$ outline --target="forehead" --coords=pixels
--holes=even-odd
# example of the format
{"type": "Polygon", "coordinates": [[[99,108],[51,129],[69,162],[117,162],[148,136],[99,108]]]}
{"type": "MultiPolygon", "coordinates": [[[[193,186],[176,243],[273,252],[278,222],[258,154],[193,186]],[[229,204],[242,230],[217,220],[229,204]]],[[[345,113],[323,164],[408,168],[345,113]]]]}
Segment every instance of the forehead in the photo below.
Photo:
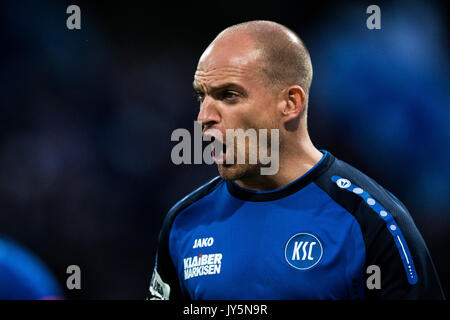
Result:
{"type": "Polygon", "coordinates": [[[251,82],[257,80],[260,74],[261,64],[259,58],[261,54],[260,49],[255,48],[252,41],[243,37],[240,39],[228,38],[215,42],[208,47],[200,58],[194,78],[194,86],[213,86],[225,82],[233,81],[238,82],[251,82]]]}

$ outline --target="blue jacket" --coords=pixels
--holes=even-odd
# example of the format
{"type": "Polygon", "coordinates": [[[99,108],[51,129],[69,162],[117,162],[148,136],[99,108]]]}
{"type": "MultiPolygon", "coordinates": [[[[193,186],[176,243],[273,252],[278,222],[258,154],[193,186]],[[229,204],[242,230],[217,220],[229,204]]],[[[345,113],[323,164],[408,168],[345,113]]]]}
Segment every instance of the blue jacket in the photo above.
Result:
{"type": "Polygon", "coordinates": [[[425,243],[406,208],[397,198],[370,178],[326,151],[322,151],[325,155],[314,167],[301,177],[281,189],[265,192],[259,192],[243,189],[234,183],[217,177],[178,202],[167,214],[160,234],[155,266],[147,298],[153,299],[437,299],[444,298],[437,274],[425,243]]]}

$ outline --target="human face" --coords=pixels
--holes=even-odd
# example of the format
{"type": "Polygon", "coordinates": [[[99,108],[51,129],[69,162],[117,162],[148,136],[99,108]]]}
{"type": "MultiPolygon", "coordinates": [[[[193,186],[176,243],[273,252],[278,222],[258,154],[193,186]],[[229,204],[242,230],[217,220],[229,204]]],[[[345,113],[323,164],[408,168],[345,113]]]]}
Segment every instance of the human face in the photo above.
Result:
{"type": "MultiPolygon", "coordinates": [[[[221,142],[226,143],[227,129],[255,129],[257,133],[262,129],[278,129],[280,117],[277,112],[277,105],[279,97],[267,84],[263,75],[259,59],[259,50],[254,47],[251,40],[241,36],[237,40],[232,37],[213,42],[200,59],[194,78],[194,88],[201,103],[197,121],[203,124],[203,134],[219,139],[217,129],[223,138],[221,142]]],[[[219,174],[226,180],[240,180],[260,174],[259,158],[256,164],[249,164],[249,152],[257,152],[258,144],[247,139],[243,140],[235,139],[234,148],[234,158],[231,164],[225,163],[218,165],[219,174]],[[245,164],[237,163],[238,153],[245,153],[245,164]]],[[[226,151],[223,158],[217,160],[231,162],[226,157],[231,155],[225,146],[226,151]]]]}

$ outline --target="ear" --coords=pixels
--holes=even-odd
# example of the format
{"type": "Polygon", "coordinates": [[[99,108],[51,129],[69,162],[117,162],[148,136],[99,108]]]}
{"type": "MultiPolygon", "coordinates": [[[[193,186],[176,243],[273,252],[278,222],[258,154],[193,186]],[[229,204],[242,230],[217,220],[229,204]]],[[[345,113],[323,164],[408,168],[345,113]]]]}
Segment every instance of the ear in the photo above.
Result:
{"type": "Polygon", "coordinates": [[[284,122],[290,121],[298,117],[304,112],[306,105],[306,95],[303,89],[299,85],[295,85],[287,88],[283,91],[283,98],[284,102],[281,111],[283,115],[284,122]]]}

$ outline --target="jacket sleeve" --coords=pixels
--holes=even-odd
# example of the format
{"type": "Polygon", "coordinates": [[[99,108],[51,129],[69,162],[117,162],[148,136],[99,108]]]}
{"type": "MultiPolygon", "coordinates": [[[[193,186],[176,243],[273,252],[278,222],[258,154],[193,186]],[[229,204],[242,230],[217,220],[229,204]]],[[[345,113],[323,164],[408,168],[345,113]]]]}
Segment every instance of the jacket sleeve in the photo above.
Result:
{"type": "MultiPolygon", "coordinates": [[[[440,300],[445,299],[434,264],[424,240],[404,205],[397,201],[397,205],[389,207],[378,215],[366,206],[364,210],[373,212],[366,212],[365,217],[376,217],[377,221],[370,224],[372,228],[365,228],[366,248],[366,268],[372,265],[379,267],[381,283],[377,289],[372,287],[366,282],[366,299],[395,300],[440,300]]],[[[370,275],[366,275],[368,283],[370,275]]]]}

